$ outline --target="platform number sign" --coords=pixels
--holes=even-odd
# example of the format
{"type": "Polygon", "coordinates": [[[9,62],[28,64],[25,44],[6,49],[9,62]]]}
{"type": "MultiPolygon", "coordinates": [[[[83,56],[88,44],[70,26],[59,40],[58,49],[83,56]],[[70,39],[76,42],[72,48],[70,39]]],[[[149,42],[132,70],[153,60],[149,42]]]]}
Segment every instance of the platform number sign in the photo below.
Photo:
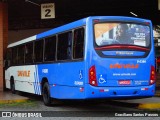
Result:
{"type": "Polygon", "coordinates": [[[46,4],[41,4],[41,19],[46,19],[55,18],[55,4],[53,3],[44,3],[46,4]]]}

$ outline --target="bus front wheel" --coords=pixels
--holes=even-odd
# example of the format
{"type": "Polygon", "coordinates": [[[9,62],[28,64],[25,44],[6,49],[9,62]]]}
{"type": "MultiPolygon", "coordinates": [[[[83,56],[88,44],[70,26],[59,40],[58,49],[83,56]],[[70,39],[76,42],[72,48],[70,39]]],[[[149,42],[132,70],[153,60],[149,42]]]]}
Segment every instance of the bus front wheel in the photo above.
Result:
{"type": "Polygon", "coordinates": [[[48,82],[46,82],[45,84],[44,82],[43,89],[43,101],[46,106],[50,106],[51,104],[51,102],[50,91],[48,82]]]}

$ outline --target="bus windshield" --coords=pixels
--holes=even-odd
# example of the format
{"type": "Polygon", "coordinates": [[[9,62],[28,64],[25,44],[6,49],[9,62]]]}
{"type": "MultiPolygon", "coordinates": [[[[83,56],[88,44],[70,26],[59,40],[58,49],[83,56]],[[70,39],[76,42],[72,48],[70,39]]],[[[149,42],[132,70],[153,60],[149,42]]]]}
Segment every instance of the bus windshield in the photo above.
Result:
{"type": "Polygon", "coordinates": [[[98,46],[115,45],[120,44],[129,45],[133,45],[143,47],[149,47],[150,43],[150,27],[147,25],[142,24],[128,23],[123,23],[110,22],[106,23],[98,23],[94,24],[94,27],[95,41],[98,46]]]}

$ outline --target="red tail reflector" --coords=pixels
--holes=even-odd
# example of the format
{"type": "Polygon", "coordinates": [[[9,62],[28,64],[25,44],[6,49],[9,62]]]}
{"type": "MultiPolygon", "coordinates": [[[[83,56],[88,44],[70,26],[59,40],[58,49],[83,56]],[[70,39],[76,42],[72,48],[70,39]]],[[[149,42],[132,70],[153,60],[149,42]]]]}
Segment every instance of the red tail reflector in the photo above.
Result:
{"type": "Polygon", "coordinates": [[[155,70],[154,66],[151,66],[150,77],[150,84],[149,82],[150,85],[154,84],[156,79],[155,78],[155,70]]]}
{"type": "Polygon", "coordinates": [[[93,86],[97,86],[96,73],[95,66],[92,66],[89,70],[89,84],[93,86]]]}
{"type": "Polygon", "coordinates": [[[104,89],[101,89],[98,91],[103,92],[104,92],[104,89]]]}
{"type": "Polygon", "coordinates": [[[83,92],[84,91],[84,87],[81,87],[80,90],[80,92],[83,92]]]}
{"type": "Polygon", "coordinates": [[[99,21],[99,19],[95,19],[94,22],[94,23],[98,23],[99,21]]]}
{"type": "Polygon", "coordinates": [[[150,22],[145,22],[146,25],[150,25],[150,22]]]}

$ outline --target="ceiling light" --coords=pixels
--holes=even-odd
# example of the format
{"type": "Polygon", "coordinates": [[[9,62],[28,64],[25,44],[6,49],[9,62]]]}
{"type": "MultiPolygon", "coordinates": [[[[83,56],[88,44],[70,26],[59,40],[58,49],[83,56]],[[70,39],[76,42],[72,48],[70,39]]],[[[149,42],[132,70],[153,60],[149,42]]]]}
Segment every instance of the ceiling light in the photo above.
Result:
{"type": "Polygon", "coordinates": [[[28,2],[38,6],[40,6],[40,5],[36,3],[29,0],[25,0],[25,2],[28,2]]]}
{"type": "Polygon", "coordinates": [[[137,17],[138,17],[138,15],[132,12],[129,13],[133,15],[137,17]]]}

